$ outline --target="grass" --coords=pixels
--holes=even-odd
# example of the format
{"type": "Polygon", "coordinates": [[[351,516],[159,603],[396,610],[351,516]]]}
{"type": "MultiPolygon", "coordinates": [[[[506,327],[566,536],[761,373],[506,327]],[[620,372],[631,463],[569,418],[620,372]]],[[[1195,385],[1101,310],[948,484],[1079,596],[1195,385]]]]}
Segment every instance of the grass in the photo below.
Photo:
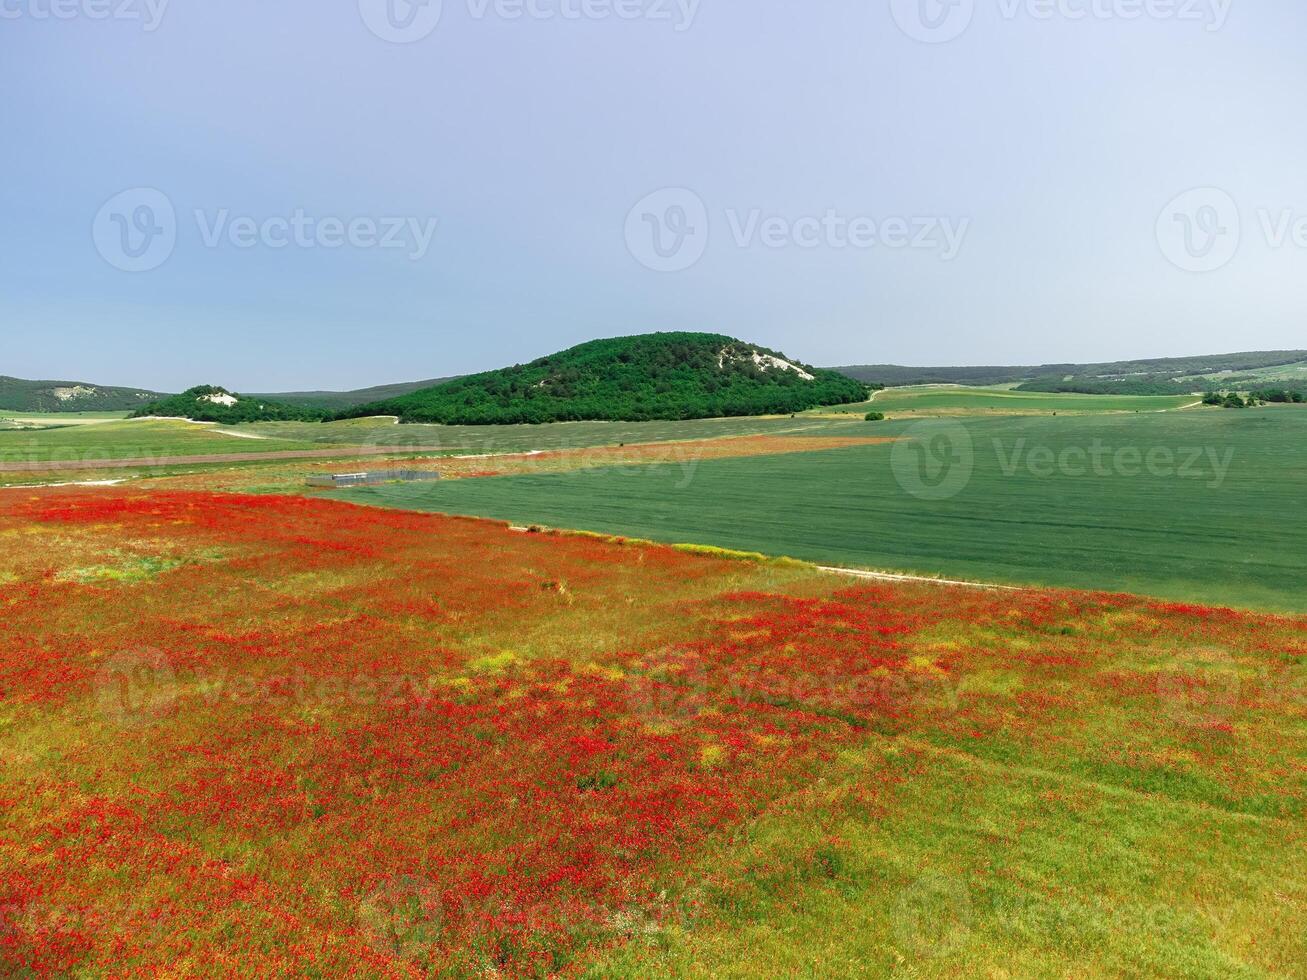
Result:
{"type": "Polygon", "coordinates": [[[20,431],[0,431],[0,462],[150,458],[161,456],[200,455],[340,447],[394,448],[399,453],[410,451],[486,454],[577,448],[769,434],[846,434],[840,423],[810,418],[771,417],[639,423],[568,423],[534,426],[463,426],[397,425],[387,419],[363,419],[329,423],[258,423],[235,426],[200,425],[177,420],[143,420],[99,419],[20,431]]]}
{"type": "Polygon", "coordinates": [[[215,431],[215,427],[171,420],[123,420],[17,432],[0,432],[0,463],[17,464],[32,462],[109,460],[274,451],[319,448],[313,444],[291,440],[237,438],[215,431]]]}
{"type": "Polygon", "coordinates": [[[42,413],[8,412],[0,411],[0,433],[12,431],[35,431],[78,426],[96,425],[126,418],[127,413],[98,413],[92,412],[70,413],[42,413]]]}
{"type": "Polygon", "coordinates": [[[0,410],[0,419],[55,425],[82,422],[94,422],[119,420],[127,418],[129,412],[80,412],[48,413],[16,412],[0,410]]]}
{"type": "MultiPolygon", "coordinates": [[[[941,752],[907,737],[843,756],[818,791],[802,796],[784,813],[762,819],[718,855],[700,908],[675,926],[622,948],[590,971],[590,977],[905,976],[1146,976],[1227,978],[1295,975],[1295,916],[1307,901],[1301,860],[1288,869],[1277,864],[1298,840],[1289,820],[1256,820],[1175,799],[1164,792],[1140,793],[1018,764],[990,764],[966,752],[941,752]],[[867,783],[881,788],[871,814],[847,803],[867,783]],[[1268,897],[1269,917],[1261,922],[1243,898],[1245,890],[1268,897]],[[1270,947],[1257,948],[1267,934],[1277,936],[1270,947]]],[[[1086,711],[1083,740],[1115,718],[1092,707],[1086,711]]]]}
{"type": "Polygon", "coordinates": [[[902,437],[899,443],[797,454],[619,468],[341,490],[342,498],[376,505],[467,514],[675,542],[690,542],[829,563],[1012,583],[1129,591],[1181,600],[1307,612],[1307,524],[1300,515],[1307,478],[1307,411],[1269,408],[1239,412],[1212,410],[1177,413],[842,424],[841,432],[902,437]],[[954,439],[970,441],[970,469],[951,454],[954,439]],[[1088,455],[1096,446],[1107,447],[1099,473],[1088,455]],[[930,486],[956,493],[930,500],[930,486]]]}
{"type": "Polygon", "coordinates": [[[384,460],[429,459],[457,454],[468,458],[447,465],[459,471],[572,469],[606,457],[619,462],[794,450],[794,435],[840,440],[865,436],[842,422],[787,417],[667,423],[580,423],[525,427],[479,427],[455,430],[439,426],[398,426],[386,419],[365,419],[326,424],[277,423],[234,426],[201,426],[170,420],[99,423],[82,431],[73,428],[5,433],[0,424],[0,463],[10,467],[0,474],[0,486],[147,478],[170,478],[167,485],[193,489],[293,492],[302,489],[307,474],[327,471],[375,467],[384,460]],[[238,460],[161,464],[161,457],[224,456],[282,451],[340,451],[331,458],[306,461],[238,460]],[[530,449],[540,454],[525,460],[486,460],[482,455],[522,454],[530,449]],[[134,460],[138,464],[128,468],[88,466],[95,461],[134,460]],[[28,470],[27,465],[59,462],[77,463],[76,469],[42,465],[28,470]]]}
{"type": "Polygon", "coordinates": [[[1307,802],[1307,621],[1072,592],[995,592],[914,584],[856,583],[800,567],[567,535],[522,534],[494,524],[296,498],[112,490],[35,492],[0,512],[0,885],[0,959],[6,976],[212,975],[417,977],[1076,976],[1256,977],[1298,975],[1306,958],[1307,856],[1301,841],[1307,802]]]}
{"type": "MultiPolygon", "coordinates": [[[[329,423],[258,423],[236,426],[201,426],[173,420],[122,421],[120,413],[88,413],[76,420],[70,415],[21,416],[25,423],[60,427],[0,432],[0,462],[145,458],[339,447],[393,447],[397,452],[430,451],[473,455],[575,449],[761,435],[847,435],[850,411],[859,418],[869,409],[865,406],[842,406],[796,417],[735,418],[643,423],[586,422],[539,425],[482,426],[397,425],[389,418],[368,418],[329,423]]],[[[1161,398],[1125,399],[1095,396],[1034,395],[997,389],[895,389],[878,394],[874,407],[880,410],[897,398],[915,407],[907,411],[952,414],[960,398],[967,412],[986,412],[989,402],[1007,412],[1044,411],[1053,406],[1066,413],[1128,410],[1126,406],[1147,405],[1149,410],[1167,407],[1178,400],[1161,398]]]]}
{"type": "Polygon", "coordinates": [[[982,387],[940,386],[925,386],[910,388],[891,388],[877,393],[871,401],[862,406],[864,411],[875,409],[892,416],[915,415],[1057,414],[1152,412],[1174,410],[1193,404],[1200,400],[1190,395],[1166,396],[1121,396],[1026,392],[1012,390],[1010,386],[982,387]]]}
{"type": "Polygon", "coordinates": [[[438,447],[461,453],[484,454],[586,448],[611,445],[679,441],[753,435],[815,434],[842,434],[846,431],[839,422],[803,417],[779,417],[706,419],[671,422],[584,422],[525,425],[452,426],[415,424],[396,425],[391,420],[371,418],[318,425],[290,423],[259,423],[241,428],[250,432],[281,438],[329,444],[333,443],[404,447],[438,447]]]}

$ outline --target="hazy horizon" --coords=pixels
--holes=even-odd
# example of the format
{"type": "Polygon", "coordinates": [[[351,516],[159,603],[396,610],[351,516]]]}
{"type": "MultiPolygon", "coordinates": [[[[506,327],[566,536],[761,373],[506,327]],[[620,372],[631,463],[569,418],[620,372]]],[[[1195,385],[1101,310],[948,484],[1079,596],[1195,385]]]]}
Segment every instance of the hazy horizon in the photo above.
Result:
{"type": "Polygon", "coordinates": [[[359,0],[331,7],[232,0],[220,8],[155,0],[67,0],[12,0],[0,8],[0,77],[6,86],[0,317],[10,337],[0,374],[174,391],[207,382],[247,391],[338,390],[464,374],[525,361],[598,337],[680,329],[727,333],[821,366],[880,363],[931,366],[1080,363],[1301,347],[1307,295],[1307,132],[1297,105],[1307,74],[1300,52],[1307,10],[1286,0],[1250,5],[1231,0],[842,0],[800,11],[778,0],[359,0]]]}
{"type": "MultiPolygon", "coordinates": [[[[906,364],[895,362],[864,362],[848,361],[825,363],[804,362],[819,368],[841,368],[880,366],[923,369],[1033,367],[1063,365],[1072,363],[1086,365],[1160,359],[1122,357],[1090,362],[1038,361],[1003,363],[958,363],[906,364]]],[[[429,377],[399,377],[349,386],[329,387],[310,383],[275,390],[287,393],[299,391],[349,391],[429,380],[441,380],[489,371],[519,363],[524,364],[557,351],[545,351],[527,358],[509,360],[450,375],[433,375],[429,377]]],[[[216,384],[232,391],[248,393],[274,393],[274,389],[228,384],[221,379],[191,381],[181,388],[164,388],[151,385],[130,385],[115,379],[46,375],[41,377],[23,376],[22,380],[94,383],[105,387],[136,388],[165,393],[174,393],[203,384],[216,384]]],[[[1299,353],[1307,348],[1286,348],[1261,351],[1216,351],[1197,353],[1165,355],[1161,359],[1207,356],[1232,356],[1251,353],[1299,353]]],[[[792,351],[781,351],[797,360],[806,360],[792,351]]]]}

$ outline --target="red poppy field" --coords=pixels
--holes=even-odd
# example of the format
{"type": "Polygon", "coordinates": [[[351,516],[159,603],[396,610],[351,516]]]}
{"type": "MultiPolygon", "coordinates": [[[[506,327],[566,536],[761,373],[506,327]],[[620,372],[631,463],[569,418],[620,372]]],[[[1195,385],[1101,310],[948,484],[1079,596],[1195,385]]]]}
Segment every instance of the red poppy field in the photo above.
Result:
{"type": "Polygon", "coordinates": [[[292,497],[111,490],[13,491],[0,514],[0,975],[20,977],[858,975],[1302,975],[1307,714],[1303,693],[1307,621],[1102,594],[993,590],[856,581],[788,562],[764,563],[592,536],[519,533],[499,524],[292,497]]]}

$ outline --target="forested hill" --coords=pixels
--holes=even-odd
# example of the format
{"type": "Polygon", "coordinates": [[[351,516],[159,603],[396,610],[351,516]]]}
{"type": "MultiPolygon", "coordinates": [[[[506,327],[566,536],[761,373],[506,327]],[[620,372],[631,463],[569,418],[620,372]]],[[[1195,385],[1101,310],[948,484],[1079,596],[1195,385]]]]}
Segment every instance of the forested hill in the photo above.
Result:
{"type": "Polygon", "coordinates": [[[65,412],[113,412],[130,411],[162,396],[157,393],[143,389],[99,386],[84,382],[27,380],[0,375],[0,411],[44,413],[65,412]]]}
{"type": "Polygon", "coordinates": [[[330,390],[297,391],[273,393],[251,393],[247,397],[286,404],[316,408],[329,412],[340,412],[362,404],[371,403],[397,397],[444,383],[452,379],[447,376],[422,381],[385,384],[363,389],[335,391],[330,390]]]}
{"type": "Polygon", "coordinates": [[[273,421],[318,421],[324,418],[326,412],[310,407],[289,405],[251,396],[237,395],[222,387],[204,385],[192,388],[185,392],[156,401],[137,410],[133,417],[151,417],[182,418],[230,425],[250,422],[273,421]]]}
{"type": "Polygon", "coordinates": [[[855,402],[867,397],[864,385],[835,371],[818,369],[790,360],[780,353],[722,335],[699,333],[660,333],[593,341],[525,364],[468,376],[410,394],[349,409],[339,416],[398,415],[403,421],[454,424],[505,424],[592,420],[664,420],[794,413],[822,405],[855,402]]]}

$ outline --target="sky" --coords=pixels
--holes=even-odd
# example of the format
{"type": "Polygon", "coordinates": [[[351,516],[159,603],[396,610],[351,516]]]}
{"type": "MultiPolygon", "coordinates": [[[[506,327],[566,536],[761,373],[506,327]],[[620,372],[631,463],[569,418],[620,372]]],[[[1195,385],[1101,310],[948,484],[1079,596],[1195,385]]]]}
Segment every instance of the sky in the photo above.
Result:
{"type": "Polygon", "coordinates": [[[810,0],[278,0],[0,0],[0,332],[0,374],[176,390],[206,382],[244,391],[343,388],[460,374],[523,361],[597,337],[665,330],[707,330],[755,341],[812,364],[1029,364],[1306,347],[1307,273],[1307,7],[1298,0],[810,0]]]}

